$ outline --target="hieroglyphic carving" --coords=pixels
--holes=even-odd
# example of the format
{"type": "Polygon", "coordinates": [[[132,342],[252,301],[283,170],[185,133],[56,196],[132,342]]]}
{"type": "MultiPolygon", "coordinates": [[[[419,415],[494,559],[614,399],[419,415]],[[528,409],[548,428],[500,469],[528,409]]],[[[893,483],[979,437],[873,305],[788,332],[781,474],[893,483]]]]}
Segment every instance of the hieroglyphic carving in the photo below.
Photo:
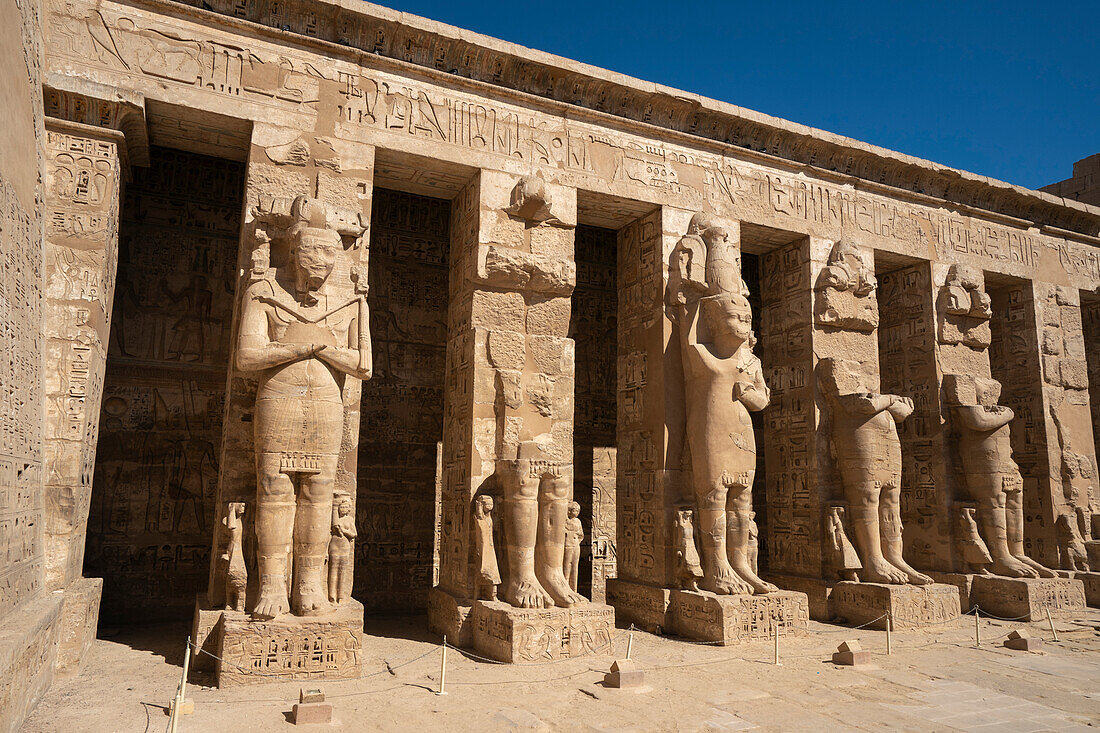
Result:
{"type": "Polygon", "coordinates": [[[437,443],[442,437],[450,206],[446,201],[378,188],[373,199],[369,269],[372,347],[376,370],[371,380],[363,384],[357,482],[359,539],[356,545],[355,597],[363,602],[367,612],[424,609],[433,580],[437,443]]]}
{"type": "Polygon", "coordinates": [[[102,618],[115,622],[131,619],[178,618],[192,609],[194,593],[208,582],[212,531],[216,516],[215,497],[231,324],[243,170],[241,164],[154,147],[150,169],[137,169],[127,187],[120,230],[119,259],[96,459],[86,567],[88,574],[105,577],[102,618]]]}

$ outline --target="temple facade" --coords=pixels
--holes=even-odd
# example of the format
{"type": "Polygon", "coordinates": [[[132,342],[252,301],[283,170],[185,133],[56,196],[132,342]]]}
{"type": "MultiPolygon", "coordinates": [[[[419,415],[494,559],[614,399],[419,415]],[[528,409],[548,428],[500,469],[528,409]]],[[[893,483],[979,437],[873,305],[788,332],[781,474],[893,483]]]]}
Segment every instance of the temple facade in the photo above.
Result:
{"type": "Polygon", "coordinates": [[[430,629],[487,657],[518,664],[600,651],[620,624],[729,644],[822,619],[915,628],[947,621],[974,606],[1012,616],[1067,612],[1099,603],[1100,529],[1100,208],[1077,198],[1034,191],[355,0],[3,0],[3,44],[0,182],[3,444],[0,448],[0,730],[13,729],[55,678],[76,673],[98,625],[190,619],[199,668],[227,686],[283,676],[358,677],[364,613],[426,613],[430,629]]]}

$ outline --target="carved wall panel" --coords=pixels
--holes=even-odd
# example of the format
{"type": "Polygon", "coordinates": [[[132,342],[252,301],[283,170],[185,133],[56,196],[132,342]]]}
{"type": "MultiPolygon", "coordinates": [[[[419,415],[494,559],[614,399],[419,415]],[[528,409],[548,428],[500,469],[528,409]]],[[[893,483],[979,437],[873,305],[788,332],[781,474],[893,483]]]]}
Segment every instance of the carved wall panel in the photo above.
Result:
{"type": "Polygon", "coordinates": [[[244,169],[242,164],[154,147],[150,169],[137,169],[122,206],[118,270],[103,395],[85,564],[86,575],[105,577],[101,617],[110,622],[185,617],[205,583],[213,528],[232,316],[244,169]]]}
{"type": "Polygon", "coordinates": [[[118,216],[120,175],[119,148],[121,134],[51,121],[47,136],[47,160],[46,354],[47,358],[46,391],[47,416],[45,473],[47,585],[52,589],[61,588],[81,576],[101,402],[117,258],[118,216]]]}
{"type": "Polygon", "coordinates": [[[437,442],[442,438],[450,209],[449,201],[378,189],[372,205],[370,272],[371,335],[374,364],[374,377],[363,385],[357,472],[358,537],[354,594],[367,611],[394,611],[427,608],[427,593],[433,584],[433,552],[435,541],[437,442]]]}
{"type": "MultiPolygon", "coordinates": [[[[1081,305],[1084,342],[1088,374],[1088,386],[1094,442],[1097,456],[1100,457],[1100,291],[1093,293],[1081,292],[1081,305]]],[[[1094,530],[1093,539],[1100,539],[1099,533],[1094,530]]],[[[1100,496],[1094,494],[1093,499],[1100,502],[1100,496]]],[[[1094,512],[1099,507],[1094,507],[1094,512]]],[[[1093,520],[1094,524],[1099,520],[1093,520]]]]}
{"type": "Polygon", "coordinates": [[[617,238],[616,231],[587,226],[578,226],[575,234],[577,285],[573,293],[569,336],[575,341],[576,355],[574,430],[574,500],[580,504],[585,536],[581,554],[579,591],[586,596],[605,579],[607,565],[614,569],[614,448],[616,437],[617,238]]]}

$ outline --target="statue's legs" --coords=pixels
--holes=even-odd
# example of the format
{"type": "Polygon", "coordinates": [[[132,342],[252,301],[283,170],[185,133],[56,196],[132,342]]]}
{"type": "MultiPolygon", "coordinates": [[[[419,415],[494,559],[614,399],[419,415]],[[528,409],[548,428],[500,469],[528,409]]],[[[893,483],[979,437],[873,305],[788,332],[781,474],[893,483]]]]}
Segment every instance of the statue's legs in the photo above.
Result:
{"type": "Polygon", "coordinates": [[[294,486],[290,476],[281,472],[281,454],[260,453],[257,458],[258,488],[257,492],[255,529],[257,544],[257,558],[260,581],[259,597],[252,614],[260,619],[271,619],[290,610],[287,595],[287,559],[290,552],[295,510],[294,486]]]}
{"type": "Polygon", "coordinates": [[[972,497],[977,503],[977,514],[983,537],[993,562],[991,568],[992,573],[1008,577],[1038,577],[1038,572],[1014,556],[1009,550],[1006,511],[1006,494],[1002,488],[1002,479],[998,473],[968,474],[967,481],[972,497]]]}
{"type": "Polygon", "coordinates": [[[322,575],[331,535],[332,511],[334,481],[338,459],[338,455],[328,455],[321,458],[322,468],[320,472],[302,477],[294,524],[294,581],[292,589],[292,602],[296,615],[306,616],[322,613],[330,608],[322,575]]]}
{"type": "MultiPolygon", "coordinates": [[[[539,520],[538,493],[540,480],[530,477],[530,460],[501,462],[501,475],[504,493],[502,519],[505,532],[506,555],[508,560],[508,581],[504,593],[504,600],[515,606],[523,608],[540,608],[553,606],[554,602],[535,576],[535,551],[539,520]]],[[[559,574],[561,559],[559,555],[559,574]]]]}
{"type": "Polygon", "coordinates": [[[579,548],[570,545],[565,548],[564,567],[567,582],[570,588],[574,590],[578,589],[579,575],[579,548]]]}
{"type": "Polygon", "coordinates": [[[908,583],[908,576],[886,560],[883,554],[879,511],[881,483],[874,475],[875,467],[849,461],[839,466],[851,514],[851,524],[857,548],[863,568],[860,574],[861,579],[866,582],[901,584],[908,583]]]}
{"type": "Polygon", "coordinates": [[[720,478],[712,484],[705,483],[705,477],[696,477],[696,513],[701,544],[701,561],[703,577],[699,585],[701,589],[722,595],[731,594],[753,594],[753,588],[734,571],[727,554],[727,503],[729,490],[720,478]]]}
{"type": "Polygon", "coordinates": [[[1009,550],[1015,558],[1035,570],[1039,577],[1051,578],[1058,576],[1054,571],[1040,564],[1026,555],[1024,547],[1024,525],[1023,502],[1022,479],[1018,484],[1021,488],[1017,490],[1005,490],[1005,508],[1007,541],[1009,550]]]}
{"type": "Polygon", "coordinates": [[[563,572],[568,505],[572,498],[572,480],[570,472],[566,470],[553,475],[544,475],[538,481],[538,525],[535,549],[535,574],[542,587],[548,592],[557,606],[568,607],[585,602],[584,598],[572,589],[563,572]]]}
{"type": "Polygon", "coordinates": [[[880,529],[883,547],[883,555],[888,562],[905,574],[908,583],[920,585],[933,583],[933,579],[929,576],[919,572],[910,566],[903,558],[903,529],[900,514],[900,492],[901,476],[898,470],[882,487],[879,498],[880,529]]]}
{"type": "Polygon", "coordinates": [[[727,550],[730,563],[734,571],[752,587],[754,593],[763,594],[778,591],[777,587],[760,579],[754,569],[749,545],[752,507],[751,473],[748,486],[733,486],[728,490],[727,505],[727,550]]]}

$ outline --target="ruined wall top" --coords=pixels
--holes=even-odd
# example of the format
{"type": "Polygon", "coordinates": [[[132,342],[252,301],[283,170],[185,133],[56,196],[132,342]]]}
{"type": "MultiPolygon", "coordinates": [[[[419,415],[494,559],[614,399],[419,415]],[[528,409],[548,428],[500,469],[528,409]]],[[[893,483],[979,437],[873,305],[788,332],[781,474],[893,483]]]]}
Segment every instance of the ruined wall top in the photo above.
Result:
{"type": "Polygon", "coordinates": [[[136,0],[140,6],[178,10],[181,4],[208,22],[212,14],[229,16],[218,23],[229,26],[266,25],[280,34],[294,34],[298,44],[303,36],[461,77],[585,109],[594,113],[636,121],[685,135],[725,143],[766,158],[778,157],[815,168],[1010,216],[1045,226],[1091,235],[1100,235],[1100,207],[967,172],[680,90],[667,87],[358,0],[136,0]]]}

